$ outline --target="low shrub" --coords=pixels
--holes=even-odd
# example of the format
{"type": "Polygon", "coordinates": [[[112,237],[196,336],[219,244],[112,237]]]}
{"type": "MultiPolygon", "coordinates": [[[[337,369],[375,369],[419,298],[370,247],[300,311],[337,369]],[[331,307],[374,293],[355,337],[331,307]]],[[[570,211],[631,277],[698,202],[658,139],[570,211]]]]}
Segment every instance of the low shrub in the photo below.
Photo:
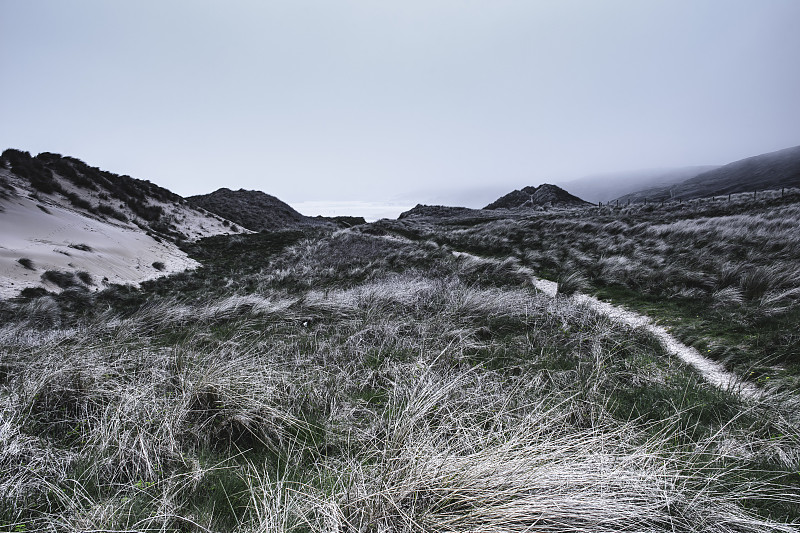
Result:
{"type": "Polygon", "coordinates": [[[19,297],[26,299],[32,299],[39,298],[45,296],[49,294],[47,290],[42,287],[26,287],[20,291],[19,297]]]}
{"type": "Polygon", "coordinates": [[[36,270],[34,263],[31,259],[27,258],[19,258],[17,262],[25,268],[29,270],[36,270]]]}
{"type": "Polygon", "coordinates": [[[122,222],[128,222],[128,219],[126,215],[109,205],[101,203],[95,209],[96,213],[114,218],[122,222]]]}
{"type": "Polygon", "coordinates": [[[63,289],[76,285],[75,274],[71,272],[52,270],[46,270],[41,276],[41,280],[52,283],[63,289]]]}
{"type": "Polygon", "coordinates": [[[79,280],[83,283],[87,285],[92,285],[93,281],[92,277],[90,273],[85,271],[79,271],[76,275],[79,280]]]}
{"type": "Polygon", "coordinates": [[[36,159],[40,161],[53,171],[67,179],[78,187],[96,191],[97,187],[94,182],[83,174],[77,172],[69,158],[65,158],[59,154],[47,152],[37,154],[36,159]]]}
{"type": "Polygon", "coordinates": [[[70,192],[65,195],[72,205],[79,208],[91,211],[92,207],[91,203],[86,200],[78,195],[70,192]]]}
{"type": "Polygon", "coordinates": [[[61,186],[53,177],[53,172],[37,159],[31,157],[29,152],[12,149],[8,149],[3,152],[2,157],[11,163],[11,171],[18,176],[27,179],[34,189],[45,194],[51,194],[57,192],[65,193],[61,186]]]}
{"type": "Polygon", "coordinates": [[[558,277],[558,294],[565,295],[571,295],[580,292],[586,291],[589,286],[588,279],[578,271],[572,271],[570,272],[566,272],[558,277]]]}

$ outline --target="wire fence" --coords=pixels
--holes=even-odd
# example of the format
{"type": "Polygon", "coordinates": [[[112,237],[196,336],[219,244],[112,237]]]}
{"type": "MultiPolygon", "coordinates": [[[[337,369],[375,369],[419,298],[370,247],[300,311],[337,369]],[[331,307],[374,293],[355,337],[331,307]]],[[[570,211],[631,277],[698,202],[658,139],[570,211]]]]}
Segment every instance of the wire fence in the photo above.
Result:
{"type": "Polygon", "coordinates": [[[741,203],[751,201],[775,200],[782,198],[791,198],[800,197],[800,188],[794,187],[783,187],[779,189],[768,189],[708,196],[696,198],[640,198],[620,200],[615,200],[607,202],[598,202],[597,207],[625,208],[630,206],[653,205],[657,206],[680,205],[684,204],[691,205],[704,204],[714,202],[741,203]]]}

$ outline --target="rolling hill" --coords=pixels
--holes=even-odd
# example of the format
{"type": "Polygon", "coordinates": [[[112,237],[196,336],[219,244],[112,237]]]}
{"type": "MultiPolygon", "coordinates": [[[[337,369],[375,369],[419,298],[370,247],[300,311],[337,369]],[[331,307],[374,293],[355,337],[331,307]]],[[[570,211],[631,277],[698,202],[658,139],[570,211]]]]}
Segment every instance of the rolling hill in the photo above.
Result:
{"type": "Polygon", "coordinates": [[[569,181],[556,183],[562,187],[581,198],[594,203],[611,201],[624,195],[643,190],[668,187],[692,178],[702,173],[719,168],[718,164],[675,168],[649,169],[592,175],[569,181]]]}
{"type": "MultiPolygon", "coordinates": [[[[140,284],[139,289],[86,290],[78,285],[56,294],[34,289],[0,304],[0,531],[420,531],[471,531],[788,533],[800,523],[800,478],[797,325],[800,314],[799,192],[677,205],[596,206],[583,209],[469,209],[419,205],[403,220],[382,220],[342,231],[311,226],[201,238],[180,248],[204,267],[140,284]]],[[[168,253],[181,237],[152,232],[159,222],[190,240],[189,227],[233,231],[232,222],[216,218],[141,182],[102,176],[109,184],[78,187],[30,155],[14,173],[5,159],[0,170],[0,244],[15,253],[7,264],[41,280],[44,261],[60,255],[66,266],[43,281],[87,284],[83,261],[154,273],[145,262],[168,253]],[[140,217],[123,197],[139,198],[136,209],[153,217],[140,217]]]]}
{"type": "Polygon", "coordinates": [[[546,207],[578,207],[589,205],[589,203],[569,193],[563,189],[555,185],[549,184],[543,184],[537,187],[529,186],[519,190],[515,190],[491,203],[484,208],[490,210],[504,208],[510,209],[517,208],[546,207]]]}
{"type": "Polygon", "coordinates": [[[284,228],[308,221],[308,219],[284,202],[275,197],[260,191],[240,189],[236,191],[226,188],[221,188],[211,193],[187,197],[190,204],[221,216],[253,231],[272,230],[284,228]]]}
{"type": "Polygon", "coordinates": [[[347,227],[365,223],[364,218],[348,216],[336,217],[311,217],[303,215],[286,203],[275,197],[260,191],[240,189],[236,191],[225,188],[221,188],[209,194],[192,196],[187,198],[190,204],[221,216],[253,231],[273,231],[304,226],[324,226],[347,227]]]}
{"type": "Polygon", "coordinates": [[[742,159],[700,174],[676,184],[666,187],[649,188],[622,196],[617,200],[636,202],[647,200],[658,201],[673,199],[680,199],[684,200],[737,193],[758,191],[788,187],[800,187],[800,146],[794,147],[742,159]]]}

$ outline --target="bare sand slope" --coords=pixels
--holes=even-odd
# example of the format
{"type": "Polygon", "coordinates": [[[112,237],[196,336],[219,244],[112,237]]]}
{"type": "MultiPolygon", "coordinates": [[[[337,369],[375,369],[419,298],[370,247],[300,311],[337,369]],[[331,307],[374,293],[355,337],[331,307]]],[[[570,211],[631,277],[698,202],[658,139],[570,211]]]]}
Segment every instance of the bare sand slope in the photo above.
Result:
{"type": "Polygon", "coordinates": [[[74,210],[51,202],[43,203],[22,195],[13,195],[10,199],[0,200],[0,294],[0,298],[14,297],[22,288],[41,286],[53,291],[59,290],[53,283],[42,281],[41,276],[47,270],[78,272],[88,272],[93,282],[90,288],[98,289],[109,283],[134,284],[169,273],[195,268],[199,264],[170,242],[158,242],[133,225],[113,223],[86,216],[74,210]],[[32,261],[34,270],[27,269],[17,261],[25,257],[32,261]],[[164,263],[163,272],[154,267],[154,262],[164,263]]]}

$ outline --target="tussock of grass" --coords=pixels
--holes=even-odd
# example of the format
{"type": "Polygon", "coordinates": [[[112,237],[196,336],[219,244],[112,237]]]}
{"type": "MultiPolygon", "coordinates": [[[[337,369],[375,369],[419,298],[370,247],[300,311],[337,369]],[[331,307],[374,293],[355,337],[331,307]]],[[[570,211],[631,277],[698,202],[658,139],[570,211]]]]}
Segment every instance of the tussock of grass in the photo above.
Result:
{"type": "Polygon", "coordinates": [[[34,263],[31,259],[27,258],[21,258],[17,260],[18,263],[28,270],[36,270],[34,263]]]}
{"type": "MultiPolygon", "coordinates": [[[[116,530],[142,531],[790,531],[800,512],[796,406],[788,399],[751,404],[699,381],[695,374],[665,354],[656,339],[643,331],[618,325],[567,298],[546,298],[524,282],[519,259],[486,265],[454,254],[432,242],[418,243],[349,231],[306,238],[246,236],[230,246],[264,261],[246,267],[227,255],[201,270],[153,283],[144,295],[119,289],[87,296],[93,304],[78,314],[53,295],[11,303],[14,319],[0,327],[3,372],[0,387],[0,524],[6,529],[54,531],[116,530]]],[[[206,244],[218,250],[221,239],[206,244]]]]}
{"type": "Polygon", "coordinates": [[[410,217],[399,221],[380,221],[383,231],[435,241],[454,249],[497,258],[517,257],[540,276],[561,282],[561,292],[586,291],[627,304],[668,321],[685,343],[696,344],[699,330],[714,343],[729,346],[724,357],[712,349],[709,353],[744,375],[755,365],[761,371],[784,377],[784,385],[797,390],[794,377],[800,374],[796,353],[785,345],[800,312],[800,224],[800,196],[796,190],[785,195],[767,191],[755,202],[751,195],[734,195],[732,199],[669,203],[663,206],[638,204],[623,208],[606,207],[577,210],[569,213],[525,212],[507,214],[505,219],[487,216],[478,223],[472,218],[453,216],[443,220],[410,217]]]}
{"type": "Polygon", "coordinates": [[[335,505],[337,521],[356,531],[364,527],[442,531],[563,531],[566,526],[571,530],[610,531],[630,530],[637,531],[764,531],[776,526],[736,509],[737,497],[755,495],[748,486],[715,488],[725,475],[724,469],[707,468],[701,453],[664,450],[662,438],[643,439],[630,423],[601,428],[577,429],[571,423],[571,401],[550,407],[545,403],[524,406],[518,413],[503,408],[489,412],[480,408],[487,392],[462,376],[427,376],[399,402],[396,419],[390,421],[389,445],[365,457],[356,457],[343,470],[350,474],[338,480],[325,503],[335,505]],[[451,423],[436,423],[443,418],[451,423]]]}

